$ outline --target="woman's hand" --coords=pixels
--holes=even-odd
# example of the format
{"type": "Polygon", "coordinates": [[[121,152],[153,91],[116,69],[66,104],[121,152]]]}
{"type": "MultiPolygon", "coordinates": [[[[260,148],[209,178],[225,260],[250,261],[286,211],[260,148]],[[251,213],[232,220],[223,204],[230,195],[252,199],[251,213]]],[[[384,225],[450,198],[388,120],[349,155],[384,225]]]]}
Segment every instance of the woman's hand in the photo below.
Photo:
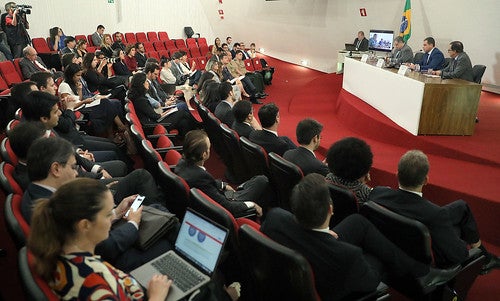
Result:
{"type": "Polygon", "coordinates": [[[168,294],[170,286],[171,286],[172,282],[166,275],[154,275],[150,281],[148,285],[148,290],[147,288],[148,296],[150,301],[165,300],[168,294]]]}

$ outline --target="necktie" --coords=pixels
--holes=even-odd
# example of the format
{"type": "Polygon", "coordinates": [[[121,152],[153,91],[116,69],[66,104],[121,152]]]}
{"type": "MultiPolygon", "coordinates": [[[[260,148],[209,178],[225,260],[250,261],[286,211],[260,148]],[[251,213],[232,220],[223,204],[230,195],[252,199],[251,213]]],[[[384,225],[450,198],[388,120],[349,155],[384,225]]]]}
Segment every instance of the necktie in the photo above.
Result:
{"type": "Polygon", "coordinates": [[[456,62],[456,59],[452,59],[454,60],[450,63],[452,64],[450,70],[450,71],[454,71],[455,66],[456,62]]]}
{"type": "Polygon", "coordinates": [[[48,71],[41,63],[36,60],[35,59],[34,64],[37,68],[38,69],[44,71],[48,71]]]}
{"type": "Polygon", "coordinates": [[[356,45],[356,48],[359,48],[361,42],[359,39],[356,45]]]}

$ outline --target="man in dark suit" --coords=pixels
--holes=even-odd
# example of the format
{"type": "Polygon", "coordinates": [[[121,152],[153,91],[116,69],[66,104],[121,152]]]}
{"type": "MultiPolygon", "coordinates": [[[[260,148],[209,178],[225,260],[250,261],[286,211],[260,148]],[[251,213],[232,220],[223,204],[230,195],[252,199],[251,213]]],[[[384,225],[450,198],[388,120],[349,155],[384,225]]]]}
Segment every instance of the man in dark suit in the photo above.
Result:
{"type": "Polygon", "coordinates": [[[145,67],[147,58],[145,52],[145,48],[143,43],[139,42],[138,41],[135,45],[136,51],[135,57],[138,65],[138,67],[145,67]]]}
{"type": "Polygon", "coordinates": [[[463,49],[464,49],[462,42],[458,41],[452,41],[449,46],[448,53],[452,59],[452,60],[443,70],[439,71],[434,71],[433,74],[440,75],[444,79],[456,78],[465,80],[470,81],[474,81],[473,76],[472,68],[472,64],[470,59],[463,49]]]}
{"type": "Polygon", "coordinates": [[[261,107],[258,113],[259,119],[263,128],[262,130],[256,130],[250,134],[249,139],[253,142],[263,147],[267,153],[273,152],[281,156],[289,149],[295,149],[296,145],[292,142],[290,138],[286,136],[278,136],[278,128],[280,120],[279,109],[274,103],[269,103],[261,107]]]}
{"type": "Polygon", "coordinates": [[[441,207],[434,204],[423,197],[422,188],[428,181],[429,162],[427,156],[419,150],[410,150],[401,157],[398,166],[398,174],[399,190],[394,190],[387,187],[378,187],[373,189],[370,195],[370,199],[395,212],[405,216],[419,221],[426,225],[429,230],[432,240],[432,245],[434,256],[437,266],[447,266],[465,261],[468,257],[468,246],[472,248],[480,248],[487,258],[487,263],[483,266],[482,273],[485,274],[494,269],[500,268],[500,258],[487,252],[480,239],[476,222],[472,213],[466,202],[462,200],[458,200],[441,207]]]}
{"type": "MultiPolygon", "coordinates": [[[[421,71],[426,71],[430,69],[435,70],[441,70],[443,67],[445,61],[443,53],[435,46],[435,40],[431,37],[427,37],[423,42],[423,48],[424,54],[420,62],[414,62],[419,65],[421,71]]],[[[415,64],[410,64],[410,69],[415,69],[415,64]]]]}
{"type": "Polygon", "coordinates": [[[95,47],[100,47],[102,41],[105,28],[103,25],[98,25],[96,30],[97,31],[93,33],[91,37],[92,43],[95,47]]]}
{"type": "Polygon", "coordinates": [[[76,41],[74,37],[72,36],[66,36],[64,42],[66,46],[66,47],[61,50],[61,54],[76,54],[76,41]]]}
{"type": "Polygon", "coordinates": [[[325,176],[330,172],[327,165],[316,158],[314,151],[319,147],[321,139],[321,134],[323,127],[323,125],[312,119],[308,118],[299,122],[296,129],[296,137],[300,145],[298,148],[286,151],[283,156],[283,158],[295,164],[300,167],[304,175],[312,173],[317,173],[325,176]]]}
{"type": "Polygon", "coordinates": [[[398,36],[394,39],[394,48],[392,52],[389,57],[390,58],[389,62],[389,66],[399,68],[400,65],[404,63],[412,63],[413,61],[413,52],[412,50],[403,39],[402,37],[398,36]]]}
{"type": "Polygon", "coordinates": [[[380,281],[386,281],[385,272],[390,276],[386,279],[417,279],[423,287],[441,284],[452,278],[456,274],[456,270],[448,271],[436,270],[414,260],[407,255],[386,238],[365,218],[358,214],[351,215],[345,219],[333,229],[328,228],[330,219],[333,214],[333,208],[328,187],[322,176],[318,174],[309,174],[296,185],[292,192],[291,199],[291,205],[293,214],[280,208],[271,209],[261,227],[261,231],[275,241],[295,250],[304,256],[311,265],[314,274],[316,288],[322,300],[354,299],[351,294],[360,294],[375,291],[380,281]]]}
{"type": "Polygon", "coordinates": [[[126,47],[123,42],[123,38],[122,33],[118,32],[115,32],[114,34],[114,38],[115,42],[112,44],[111,48],[114,50],[119,49],[123,51],[125,51],[125,47],[126,47]]]}
{"type": "MultiPolygon", "coordinates": [[[[51,73],[56,70],[49,70],[39,56],[37,56],[37,52],[34,48],[30,46],[26,46],[23,50],[23,58],[19,62],[23,79],[29,79],[33,73],[42,71],[51,73]]],[[[62,72],[57,72],[58,77],[62,76],[62,72]]]]}
{"type": "Polygon", "coordinates": [[[234,117],[234,121],[232,124],[232,129],[236,131],[240,137],[244,137],[248,138],[253,131],[262,129],[261,125],[253,115],[253,107],[251,102],[247,100],[240,100],[234,104],[232,110],[234,117]]]}
{"type": "MultiPolygon", "coordinates": [[[[22,214],[26,221],[30,222],[33,204],[37,199],[49,197],[63,184],[72,180],[77,176],[77,166],[72,144],[60,138],[52,137],[50,138],[42,138],[35,141],[28,152],[27,161],[29,177],[32,181],[24,193],[21,205],[22,214]]],[[[138,229],[141,218],[142,210],[131,211],[126,219],[124,216],[134,201],[136,195],[131,195],[118,202],[114,210],[116,216],[114,221],[124,218],[127,222],[116,225],[111,230],[107,239],[97,245],[96,254],[101,255],[104,259],[123,271],[128,272],[166,252],[172,248],[166,237],[161,239],[146,251],[138,250],[133,246],[138,238],[138,229]]]]}
{"type": "Polygon", "coordinates": [[[195,187],[201,190],[218,203],[229,211],[235,216],[239,216],[248,212],[250,208],[255,208],[259,216],[262,215],[262,207],[256,203],[261,201],[264,194],[268,188],[268,180],[266,176],[262,175],[257,176],[242,184],[235,190],[229,184],[213,178],[206,170],[204,166],[205,161],[210,157],[210,141],[206,133],[201,130],[192,130],[185,137],[183,147],[183,158],[177,165],[174,172],[184,179],[190,187],[195,187]]]}
{"type": "Polygon", "coordinates": [[[365,37],[365,35],[363,31],[359,31],[358,34],[353,43],[355,45],[356,49],[357,50],[362,51],[366,51],[368,50],[369,42],[365,37]]]}
{"type": "Polygon", "coordinates": [[[214,114],[219,120],[229,126],[231,126],[235,120],[234,115],[232,111],[232,108],[235,102],[235,98],[231,84],[228,82],[222,82],[219,86],[219,96],[221,100],[215,109],[214,114]]]}

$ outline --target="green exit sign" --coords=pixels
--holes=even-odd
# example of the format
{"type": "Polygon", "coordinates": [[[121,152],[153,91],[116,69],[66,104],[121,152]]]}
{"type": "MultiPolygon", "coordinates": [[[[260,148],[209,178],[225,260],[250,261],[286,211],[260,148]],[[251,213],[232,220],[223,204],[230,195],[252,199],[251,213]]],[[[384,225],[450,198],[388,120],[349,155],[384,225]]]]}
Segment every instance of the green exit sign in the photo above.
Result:
{"type": "Polygon", "coordinates": [[[108,0],[108,3],[114,3],[114,0],[108,0]]]}

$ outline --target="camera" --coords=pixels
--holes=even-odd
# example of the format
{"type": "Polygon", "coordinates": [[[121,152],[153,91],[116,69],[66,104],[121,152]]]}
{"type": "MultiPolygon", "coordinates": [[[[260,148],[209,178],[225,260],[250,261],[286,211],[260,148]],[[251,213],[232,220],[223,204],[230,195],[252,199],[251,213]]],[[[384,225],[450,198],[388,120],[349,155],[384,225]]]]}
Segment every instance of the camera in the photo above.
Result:
{"type": "Polygon", "coordinates": [[[114,64],[119,58],[107,58],[107,62],[110,63],[114,64]]]}
{"type": "Polygon", "coordinates": [[[31,14],[31,10],[32,6],[30,5],[22,4],[18,4],[17,6],[13,8],[14,10],[18,9],[20,13],[31,14]]]}

